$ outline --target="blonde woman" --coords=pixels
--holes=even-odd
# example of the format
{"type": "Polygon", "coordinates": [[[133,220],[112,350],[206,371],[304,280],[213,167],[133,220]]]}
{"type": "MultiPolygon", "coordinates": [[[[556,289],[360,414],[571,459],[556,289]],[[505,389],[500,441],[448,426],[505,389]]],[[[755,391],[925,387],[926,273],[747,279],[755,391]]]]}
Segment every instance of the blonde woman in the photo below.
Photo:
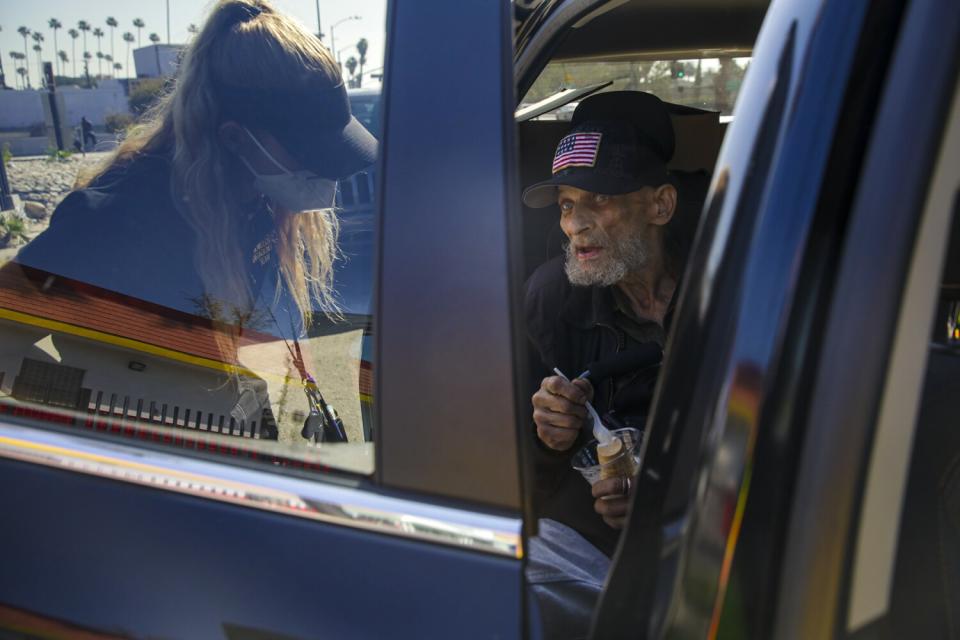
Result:
{"type": "Polygon", "coordinates": [[[377,141],[351,116],[344,84],[332,56],[312,34],[262,0],[220,0],[186,51],[177,75],[167,93],[97,172],[85,178],[54,212],[49,229],[20,251],[18,263],[180,311],[226,321],[228,342],[255,318],[260,327],[289,339],[302,335],[315,310],[335,315],[336,305],[331,289],[338,225],[332,210],[337,181],[373,163],[377,141]]]}

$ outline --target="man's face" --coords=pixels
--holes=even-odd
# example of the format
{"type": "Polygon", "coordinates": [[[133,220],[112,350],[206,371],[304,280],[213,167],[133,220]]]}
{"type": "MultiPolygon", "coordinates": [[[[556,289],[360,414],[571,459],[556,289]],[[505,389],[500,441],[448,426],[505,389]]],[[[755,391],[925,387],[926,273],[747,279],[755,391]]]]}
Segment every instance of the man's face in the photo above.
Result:
{"type": "Polygon", "coordinates": [[[650,258],[651,227],[647,220],[656,213],[657,204],[650,188],[623,195],[607,195],[594,193],[573,187],[561,186],[558,190],[558,202],[561,212],[561,227],[569,241],[566,251],[565,270],[571,284],[583,286],[610,286],[642,268],[650,258]]]}

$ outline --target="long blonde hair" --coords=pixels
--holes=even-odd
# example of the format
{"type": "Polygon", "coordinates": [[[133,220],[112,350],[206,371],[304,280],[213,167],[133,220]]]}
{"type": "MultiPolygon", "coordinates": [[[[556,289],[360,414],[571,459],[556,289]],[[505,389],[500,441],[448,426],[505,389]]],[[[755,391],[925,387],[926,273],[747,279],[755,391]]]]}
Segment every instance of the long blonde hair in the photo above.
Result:
{"type": "MultiPolygon", "coordinates": [[[[87,183],[114,167],[131,161],[143,154],[168,154],[172,162],[171,189],[177,208],[197,235],[195,262],[209,298],[226,302],[236,310],[254,304],[247,277],[247,260],[241,255],[240,230],[246,219],[245,207],[239,203],[229,169],[236,162],[217,139],[223,113],[216,87],[230,85],[267,90],[295,88],[319,77],[334,87],[343,81],[330,52],[300,24],[275,10],[267,0],[220,0],[214,7],[202,29],[186,49],[174,82],[139,124],[133,128],[114,154],[93,174],[83,179],[87,183]]],[[[309,327],[314,306],[331,316],[338,311],[332,291],[333,263],[336,256],[338,221],[332,210],[320,210],[297,213],[274,211],[278,237],[275,246],[282,283],[296,303],[305,328],[309,327]]]]}

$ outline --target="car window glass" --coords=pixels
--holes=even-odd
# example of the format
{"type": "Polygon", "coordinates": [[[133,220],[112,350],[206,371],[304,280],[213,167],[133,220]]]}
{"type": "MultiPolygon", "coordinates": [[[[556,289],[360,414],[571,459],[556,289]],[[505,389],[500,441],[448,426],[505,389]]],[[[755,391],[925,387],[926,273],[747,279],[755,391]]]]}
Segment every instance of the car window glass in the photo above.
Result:
{"type": "MultiPolygon", "coordinates": [[[[40,49],[17,61],[17,90],[0,93],[0,130],[6,131],[7,173],[19,208],[2,215],[0,265],[0,411],[35,426],[62,429],[128,443],[265,464],[270,468],[373,472],[372,352],[375,174],[385,36],[385,0],[323,2],[322,7],[291,0],[228,0],[208,6],[175,7],[168,27],[163,9],[120,4],[103,9],[58,2],[58,28],[27,5],[7,12],[11,24],[22,22],[40,49]]],[[[16,51],[22,34],[4,28],[0,40],[16,51]]]]}
{"type": "MultiPolygon", "coordinates": [[[[750,57],[713,57],[709,58],[618,61],[614,62],[555,62],[548,64],[522,101],[521,106],[534,103],[564,88],[575,88],[608,81],[613,83],[601,91],[637,90],[649,92],[670,103],[718,112],[725,120],[731,115],[741,85],[750,63],[750,57]]],[[[569,120],[577,103],[571,103],[541,117],[545,119],[569,120]]]]}
{"type": "Polygon", "coordinates": [[[603,588],[624,520],[628,495],[633,489],[641,436],[657,382],[662,352],[672,319],[670,284],[681,282],[693,240],[700,221],[708,184],[749,58],[607,62],[550,62],[520,104],[534,104],[563,89],[610,83],[597,92],[535,118],[518,123],[520,182],[524,190],[523,229],[528,386],[533,465],[533,501],[540,533],[530,541],[526,578],[538,602],[547,634],[562,628],[587,632],[593,606],[603,588]],[[594,407],[601,421],[622,438],[620,463],[633,461],[618,469],[603,462],[605,454],[588,427],[563,430],[571,413],[544,385],[557,374],[555,367],[570,377],[589,377],[594,407]],[[638,292],[626,284],[626,273],[656,282],[666,292],[662,310],[651,304],[643,315],[629,297],[638,292]],[[668,221],[661,226],[635,224],[654,206],[668,221]],[[622,120],[630,126],[624,135],[615,123],[622,120]],[[583,106],[576,125],[571,124],[573,112],[583,106]],[[603,114],[592,119],[583,113],[603,114]]]}

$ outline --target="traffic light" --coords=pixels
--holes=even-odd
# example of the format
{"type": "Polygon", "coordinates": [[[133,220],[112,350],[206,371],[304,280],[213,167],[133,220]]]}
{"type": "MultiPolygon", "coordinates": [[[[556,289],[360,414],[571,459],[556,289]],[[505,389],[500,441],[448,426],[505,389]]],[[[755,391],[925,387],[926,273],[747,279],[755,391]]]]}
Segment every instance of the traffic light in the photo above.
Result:
{"type": "Polygon", "coordinates": [[[671,63],[671,77],[677,79],[683,79],[685,76],[685,72],[683,63],[679,61],[674,61],[676,62],[671,63]]]}

